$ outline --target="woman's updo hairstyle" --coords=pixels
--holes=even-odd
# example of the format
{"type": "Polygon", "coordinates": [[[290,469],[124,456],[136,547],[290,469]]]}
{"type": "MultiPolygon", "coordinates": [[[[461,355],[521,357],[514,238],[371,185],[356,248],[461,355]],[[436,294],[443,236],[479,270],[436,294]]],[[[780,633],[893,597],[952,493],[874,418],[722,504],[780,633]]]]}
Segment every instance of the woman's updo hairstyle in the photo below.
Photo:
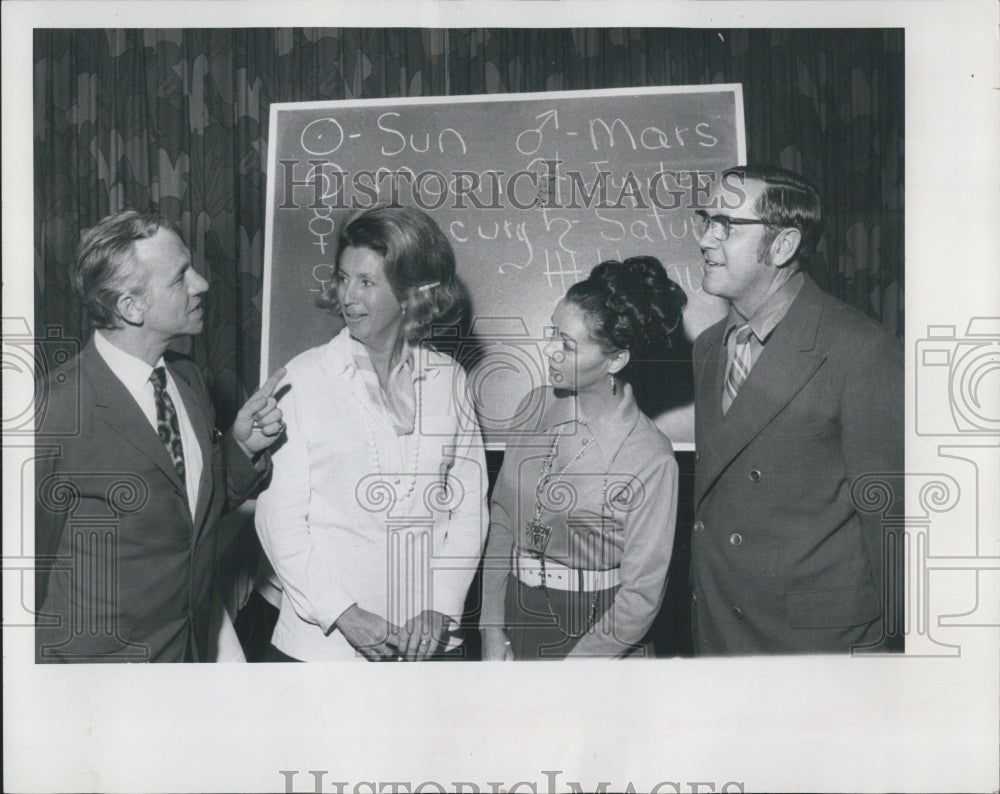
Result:
{"type": "MultiPolygon", "coordinates": [[[[383,257],[385,274],[394,294],[404,308],[402,333],[410,343],[418,342],[432,335],[435,326],[452,323],[460,312],[463,294],[456,280],[454,252],[449,242],[434,220],[421,210],[407,207],[378,205],[355,216],[346,222],[339,236],[335,259],[338,272],[342,254],[347,247],[368,248],[383,257]]],[[[326,287],[317,304],[335,313],[340,314],[336,279],[326,287]]]]}
{"type": "Polygon", "coordinates": [[[683,340],[682,312],[688,300],[682,288],[668,277],[661,263],[653,256],[635,256],[622,261],[608,260],[597,265],[586,279],[571,286],[564,298],[584,311],[589,332],[594,339],[605,344],[612,350],[628,349],[631,361],[616,375],[627,382],[633,382],[637,371],[648,363],[666,360],[668,352],[674,350],[683,340]]]}

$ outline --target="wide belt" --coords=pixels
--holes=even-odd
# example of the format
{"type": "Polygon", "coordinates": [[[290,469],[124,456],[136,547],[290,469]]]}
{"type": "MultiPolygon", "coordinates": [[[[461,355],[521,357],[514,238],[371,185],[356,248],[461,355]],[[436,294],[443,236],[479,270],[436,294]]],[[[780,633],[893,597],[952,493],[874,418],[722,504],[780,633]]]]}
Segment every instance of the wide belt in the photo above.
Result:
{"type": "MultiPolygon", "coordinates": [[[[546,558],[544,569],[544,586],[553,589],[572,592],[592,592],[610,589],[620,584],[620,568],[601,570],[591,570],[571,568],[546,558]]],[[[519,581],[530,587],[539,587],[543,585],[541,561],[534,557],[518,554],[515,561],[514,572],[519,581]]]]}

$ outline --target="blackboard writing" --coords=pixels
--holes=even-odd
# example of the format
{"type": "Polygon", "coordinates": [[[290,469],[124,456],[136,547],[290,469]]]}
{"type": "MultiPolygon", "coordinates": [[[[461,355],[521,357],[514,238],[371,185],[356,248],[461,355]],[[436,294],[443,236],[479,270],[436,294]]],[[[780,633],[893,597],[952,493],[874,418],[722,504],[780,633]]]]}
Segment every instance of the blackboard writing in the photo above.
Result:
{"type": "MultiPolygon", "coordinates": [[[[470,323],[485,354],[469,379],[488,438],[495,435],[528,389],[546,382],[540,348],[553,306],[566,289],[604,259],[654,254],[690,296],[684,327],[693,336],[723,314],[721,302],[702,293],[700,259],[691,222],[692,208],[704,207],[721,170],[744,160],[742,97],[739,85],[486,96],[280,104],[272,106],[269,151],[263,371],[272,370],[303,350],[329,340],[340,323],[314,306],[316,296],[333,278],[333,258],[338,232],[351,213],[382,203],[416,206],[430,213],[455,247],[459,276],[470,294],[470,323]]],[[[675,441],[690,441],[685,427],[675,441]]]]}

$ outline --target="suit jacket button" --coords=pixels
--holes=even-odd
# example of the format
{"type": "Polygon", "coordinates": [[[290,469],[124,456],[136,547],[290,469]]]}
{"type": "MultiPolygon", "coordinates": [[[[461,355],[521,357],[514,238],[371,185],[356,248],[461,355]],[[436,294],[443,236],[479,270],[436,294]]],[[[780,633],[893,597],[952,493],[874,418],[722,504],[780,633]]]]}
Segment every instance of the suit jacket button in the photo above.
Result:
{"type": "Polygon", "coordinates": [[[734,533],[730,535],[729,541],[731,545],[735,546],[739,546],[742,544],[743,540],[742,536],[738,533],[734,533]]]}
{"type": "Polygon", "coordinates": [[[734,616],[738,619],[743,619],[743,611],[737,606],[733,606],[733,612],[734,616]]]}
{"type": "Polygon", "coordinates": [[[694,457],[694,462],[697,463],[700,461],[700,454],[697,452],[695,452],[694,457]]]}
{"type": "Polygon", "coordinates": [[[754,469],[749,472],[749,478],[752,482],[756,482],[760,481],[762,475],[760,471],[756,469],[754,469]]]}
{"type": "Polygon", "coordinates": [[[703,531],[705,527],[703,521],[698,520],[693,523],[693,529],[695,532],[699,532],[703,531]]]}

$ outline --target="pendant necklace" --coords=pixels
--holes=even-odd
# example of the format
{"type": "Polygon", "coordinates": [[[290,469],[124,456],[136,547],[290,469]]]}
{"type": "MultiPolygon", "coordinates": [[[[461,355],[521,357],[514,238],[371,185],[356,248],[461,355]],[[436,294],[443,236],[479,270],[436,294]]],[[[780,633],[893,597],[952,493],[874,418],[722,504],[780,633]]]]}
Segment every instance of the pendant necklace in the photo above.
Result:
{"type": "MultiPolygon", "coordinates": [[[[558,619],[552,607],[546,583],[545,550],[552,531],[552,526],[541,523],[542,505],[541,496],[543,488],[547,486],[550,490],[565,478],[565,474],[578,459],[584,454],[594,440],[592,434],[584,440],[580,449],[550,483],[551,470],[558,453],[561,430],[555,430],[535,490],[535,506],[533,519],[528,522],[526,536],[528,551],[539,559],[541,571],[541,586],[550,614],[558,619]]],[[[594,621],[601,591],[594,591],[588,613],[587,620],[579,634],[563,629],[568,638],[579,639],[588,631],[594,621]]],[[[600,530],[598,536],[601,547],[601,565],[603,570],[605,545],[604,540],[605,511],[608,477],[606,470],[603,480],[601,499],[600,530]]],[[[589,428],[585,422],[577,421],[581,426],[589,428]]]]}

